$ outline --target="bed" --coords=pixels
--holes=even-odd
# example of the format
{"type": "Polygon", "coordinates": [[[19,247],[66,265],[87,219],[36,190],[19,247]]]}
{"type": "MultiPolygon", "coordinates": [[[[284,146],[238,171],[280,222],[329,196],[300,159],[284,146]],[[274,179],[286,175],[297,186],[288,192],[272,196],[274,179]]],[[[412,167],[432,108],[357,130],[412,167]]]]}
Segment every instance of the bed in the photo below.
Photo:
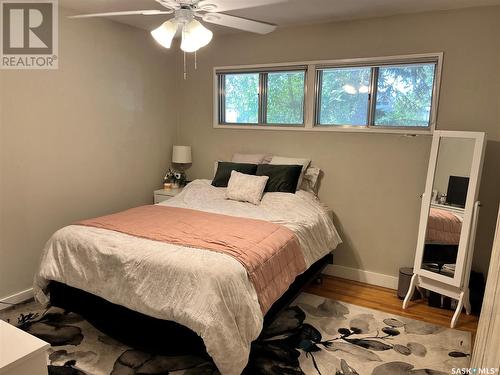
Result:
{"type": "Polygon", "coordinates": [[[439,273],[445,264],[455,264],[457,256],[463,219],[460,214],[446,208],[431,207],[430,209],[426,234],[426,240],[424,248],[423,262],[430,267],[436,267],[439,273]]]}
{"type": "Polygon", "coordinates": [[[81,225],[71,225],[57,231],[46,245],[35,281],[35,296],[40,303],[63,305],[77,294],[76,303],[86,298],[122,308],[143,317],[174,323],[176,328],[185,327],[201,338],[208,353],[222,374],[240,374],[247,363],[251,342],[257,338],[268,315],[275,313],[308,277],[311,270],[317,271],[341,240],[325,208],[313,194],[299,190],[296,194],[280,193],[266,193],[259,206],[225,199],[225,189],[213,187],[208,180],[197,180],[190,183],[178,196],[159,204],[170,207],[270,222],[291,230],[297,238],[307,271],[290,283],[291,288],[273,303],[269,308],[263,309],[246,269],[233,257],[209,250],[150,240],[112,230],[81,225]]]}
{"type": "Polygon", "coordinates": [[[445,209],[431,207],[430,210],[426,235],[426,243],[449,245],[458,245],[460,238],[462,224],[463,218],[457,214],[445,209]]]}

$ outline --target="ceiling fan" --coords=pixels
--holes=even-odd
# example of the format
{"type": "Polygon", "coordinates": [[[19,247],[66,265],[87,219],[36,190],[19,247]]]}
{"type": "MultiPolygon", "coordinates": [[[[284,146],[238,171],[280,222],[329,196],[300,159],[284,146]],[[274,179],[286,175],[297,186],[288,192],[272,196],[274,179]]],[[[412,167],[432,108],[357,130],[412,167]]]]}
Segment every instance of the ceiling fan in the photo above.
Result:
{"type": "Polygon", "coordinates": [[[166,9],[164,10],[148,10],[126,11],[73,15],[68,18],[82,18],[116,16],[133,15],[144,15],[144,16],[173,14],[174,17],[166,21],[157,28],[151,31],[152,37],[161,45],[166,48],[170,48],[173,39],[180,27],[181,33],[181,49],[185,52],[195,52],[209,43],[214,34],[195,18],[199,18],[205,22],[260,34],[266,34],[276,30],[276,25],[266,23],[229,15],[220,12],[286,2],[286,0],[170,0],[154,0],[166,9]]]}

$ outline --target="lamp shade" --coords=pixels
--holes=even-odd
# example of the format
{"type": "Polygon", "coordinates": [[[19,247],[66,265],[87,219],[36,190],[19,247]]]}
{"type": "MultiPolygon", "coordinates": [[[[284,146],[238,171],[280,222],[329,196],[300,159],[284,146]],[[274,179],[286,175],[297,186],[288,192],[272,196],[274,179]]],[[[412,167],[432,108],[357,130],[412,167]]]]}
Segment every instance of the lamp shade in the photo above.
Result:
{"type": "Polygon", "coordinates": [[[187,164],[192,163],[191,150],[191,146],[179,146],[175,145],[173,146],[172,159],[172,163],[185,164],[187,164]]]}
{"type": "Polygon", "coordinates": [[[170,48],[173,39],[176,33],[178,27],[178,23],[169,20],[165,22],[161,26],[151,31],[151,34],[156,41],[161,45],[166,48],[170,48]]]}
{"type": "Polygon", "coordinates": [[[205,27],[198,21],[193,19],[183,27],[181,46],[180,48],[185,52],[193,52],[207,45],[211,41],[213,34],[210,30],[205,27]]]}

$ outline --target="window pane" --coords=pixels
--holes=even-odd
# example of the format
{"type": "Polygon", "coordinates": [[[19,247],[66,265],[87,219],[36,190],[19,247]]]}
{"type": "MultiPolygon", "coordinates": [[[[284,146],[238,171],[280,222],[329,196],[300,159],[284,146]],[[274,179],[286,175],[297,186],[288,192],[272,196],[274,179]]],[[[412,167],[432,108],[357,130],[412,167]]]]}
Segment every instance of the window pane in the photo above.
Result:
{"type": "Polygon", "coordinates": [[[305,72],[300,71],[294,72],[270,72],[267,76],[267,124],[303,124],[304,104],[304,88],[305,72]]]}
{"type": "Polygon", "coordinates": [[[386,67],[379,67],[374,125],[391,126],[420,126],[425,127],[429,126],[434,78],[435,64],[421,64],[417,65],[386,67]]]}
{"type": "Polygon", "coordinates": [[[225,123],[247,123],[258,124],[259,92],[259,73],[243,73],[241,74],[224,74],[225,86],[225,123]]]}
{"type": "Polygon", "coordinates": [[[366,126],[368,114],[368,102],[371,68],[367,67],[361,68],[343,68],[327,69],[320,72],[321,76],[320,99],[319,114],[318,121],[320,125],[357,125],[366,126]]]}

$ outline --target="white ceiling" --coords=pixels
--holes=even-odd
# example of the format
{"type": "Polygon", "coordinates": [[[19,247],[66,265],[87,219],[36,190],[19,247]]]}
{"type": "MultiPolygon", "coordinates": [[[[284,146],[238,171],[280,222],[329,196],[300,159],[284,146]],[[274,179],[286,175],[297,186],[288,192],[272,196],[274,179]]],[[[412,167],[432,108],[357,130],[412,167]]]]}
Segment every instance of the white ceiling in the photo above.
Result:
{"type": "MultiPolygon", "coordinates": [[[[281,26],[299,25],[384,16],[406,13],[413,13],[426,11],[454,9],[479,6],[500,5],[500,0],[289,0],[285,2],[267,6],[251,7],[252,1],[248,0],[249,8],[230,11],[224,13],[274,24],[281,26]]],[[[155,9],[165,9],[153,0],[60,0],[61,6],[75,10],[79,13],[90,13],[116,11],[155,9]]],[[[137,15],[133,16],[108,17],[109,19],[147,30],[151,30],[158,26],[172,15],[164,15],[146,16],[137,15]]],[[[210,25],[210,29],[216,33],[236,32],[236,30],[220,26],[210,25]]],[[[84,18],[74,22],[86,22],[84,18]]],[[[216,4],[217,0],[207,2],[216,4]]],[[[231,0],[226,0],[225,3],[230,3],[231,0]]]]}

